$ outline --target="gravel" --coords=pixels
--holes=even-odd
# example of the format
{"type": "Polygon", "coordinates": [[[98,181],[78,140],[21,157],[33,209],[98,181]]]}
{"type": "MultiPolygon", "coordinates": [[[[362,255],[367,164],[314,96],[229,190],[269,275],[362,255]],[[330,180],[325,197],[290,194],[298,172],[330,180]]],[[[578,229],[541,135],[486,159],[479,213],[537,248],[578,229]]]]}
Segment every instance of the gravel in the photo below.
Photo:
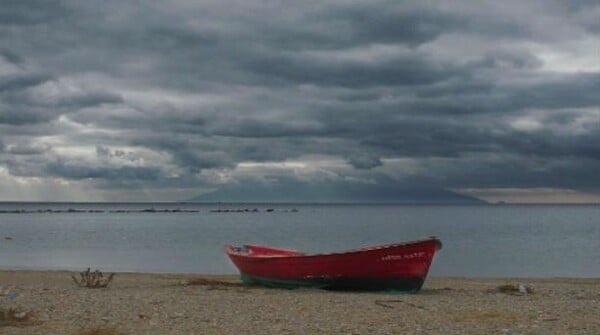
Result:
{"type": "Polygon", "coordinates": [[[522,279],[429,278],[421,291],[416,294],[334,292],[312,289],[285,290],[243,286],[234,276],[209,276],[118,273],[108,288],[94,289],[80,288],[73,283],[68,272],[0,271],[0,308],[4,310],[12,309],[29,314],[26,321],[3,324],[0,319],[0,334],[83,334],[92,329],[105,329],[104,334],[328,334],[600,334],[600,279],[522,279]],[[521,284],[533,288],[531,293],[502,291],[497,287],[521,284]],[[6,298],[12,293],[13,300],[6,298]]]}

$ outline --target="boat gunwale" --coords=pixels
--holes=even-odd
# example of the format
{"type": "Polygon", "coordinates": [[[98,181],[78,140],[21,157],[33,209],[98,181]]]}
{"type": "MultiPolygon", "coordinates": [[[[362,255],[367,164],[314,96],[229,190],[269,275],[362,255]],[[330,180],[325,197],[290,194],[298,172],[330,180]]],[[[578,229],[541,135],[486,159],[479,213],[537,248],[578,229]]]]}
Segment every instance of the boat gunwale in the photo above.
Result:
{"type": "MultiPolygon", "coordinates": [[[[394,243],[348,250],[343,251],[319,253],[308,254],[300,253],[296,255],[283,255],[279,254],[267,255],[251,255],[245,252],[234,251],[235,246],[226,244],[225,249],[226,254],[230,256],[235,256],[247,259],[263,260],[270,259],[286,259],[307,258],[311,258],[327,256],[337,256],[348,255],[393,248],[398,247],[404,247],[416,244],[420,244],[432,241],[436,242],[436,252],[442,248],[441,240],[435,236],[430,236],[430,237],[418,240],[404,242],[394,243]]],[[[262,247],[264,246],[249,244],[245,244],[244,247],[252,248],[253,247],[262,247]]],[[[287,249],[280,249],[271,247],[267,247],[270,249],[286,251],[292,251],[296,252],[298,251],[287,249]]]]}

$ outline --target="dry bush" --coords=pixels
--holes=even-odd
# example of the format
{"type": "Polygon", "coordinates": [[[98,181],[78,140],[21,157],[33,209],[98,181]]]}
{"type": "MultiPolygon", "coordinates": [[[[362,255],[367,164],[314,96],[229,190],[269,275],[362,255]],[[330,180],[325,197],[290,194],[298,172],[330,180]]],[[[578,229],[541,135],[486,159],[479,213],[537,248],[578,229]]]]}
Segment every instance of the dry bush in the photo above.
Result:
{"type": "Polygon", "coordinates": [[[81,287],[92,288],[103,288],[107,287],[112,280],[115,274],[111,273],[108,277],[104,277],[103,273],[97,269],[93,272],[90,271],[90,268],[87,268],[87,270],[80,273],[80,279],[73,275],[71,277],[76,284],[81,287]]]}
{"type": "Polygon", "coordinates": [[[91,329],[85,330],[84,330],[76,335],[127,335],[116,328],[114,327],[96,327],[91,329]]]}

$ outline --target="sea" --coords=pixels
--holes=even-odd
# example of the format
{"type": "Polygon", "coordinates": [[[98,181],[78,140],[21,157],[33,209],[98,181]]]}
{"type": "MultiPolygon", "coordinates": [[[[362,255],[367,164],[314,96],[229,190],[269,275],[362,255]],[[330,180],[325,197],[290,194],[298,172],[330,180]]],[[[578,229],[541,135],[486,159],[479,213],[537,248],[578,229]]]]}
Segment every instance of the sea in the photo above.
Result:
{"type": "Polygon", "coordinates": [[[337,251],[437,236],[444,243],[431,266],[430,276],[488,277],[553,277],[600,278],[600,205],[408,205],[386,204],[236,204],[214,203],[0,203],[0,269],[55,270],[83,270],[89,267],[106,271],[168,273],[229,274],[238,273],[223,252],[223,245],[260,244],[299,250],[313,253],[337,251]]]}

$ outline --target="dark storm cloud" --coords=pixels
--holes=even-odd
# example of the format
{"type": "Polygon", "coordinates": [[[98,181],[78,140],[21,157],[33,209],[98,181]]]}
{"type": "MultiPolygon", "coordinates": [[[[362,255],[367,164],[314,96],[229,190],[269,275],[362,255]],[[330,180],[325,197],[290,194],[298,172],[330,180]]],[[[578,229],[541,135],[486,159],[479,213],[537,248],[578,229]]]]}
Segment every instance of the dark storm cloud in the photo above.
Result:
{"type": "Polygon", "coordinates": [[[39,85],[49,80],[50,78],[49,76],[41,74],[23,74],[25,75],[8,76],[4,76],[0,78],[0,95],[4,92],[9,91],[20,90],[39,85]]]}
{"type": "Polygon", "coordinates": [[[85,108],[105,104],[122,103],[122,98],[117,94],[100,90],[94,91],[72,91],[67,87],[61,87],[61,83],[56,78],[44,73],[39,73],[21,69],[16,74],[0,76],[0,124],[21,125],[49,122],[64,114],[85,108]]]}
{"type": "Polygon", "coordinates": [[[44,171],[47,175],[62,177],[68,179],[101,179],[110,181],[116,179],[143,180],[147,180],[151,181],[157,179],[160,175],[160,170],[155,167],[144,167],[122,166],[117,168],[107,167],[98,167],[81,165],[74,163],[67,163],[59,161],[49,163],[45,166],[44,171]]]}
{"type": "Polygon", "coordinates": [[[94,187],[127,188],[127,179],[158,188],[216,185],[213,175],[229,180],[261,180],[255,175],[245,177],[239,163],[267,163],[301,160],[314,169],[309,174],[274,169],[268,177],[293,185],[293,178],[315,179],[314,173],[340,179],[330,183],[340,190],[342,179],[359,179],[385,183],[386,178],[441,188],[555,187],[577,189],[598,188],[596,171],[600,152],[600,73],[590,53],[599,27],[591,14],[598,10],[597,2],[511,2],[501,6],[494,3],[377,1],[360,3],[308,1],[297,5],[279,1],[234,3],[174,1],[168,4],[161,1],[137,2],[109,1],[104,2],[54,1],[5,1],[0,8],[0,165],[16,176],[56,177],[68,180],[93,182],[94,187]],[[344,164],[313,168],[311,159],[342,160],[344,164]],[[392,166],[395,159],[413,161],[413,170],[392,166]]]}
{"type": "Polygon", "coordinates": [[[93,107],[98,105],[118,103],[122,100],[118,95],[101,92],[93,92],[74,96],[69,96],[47,101],[42,101],[30,100],[29,97],[18,94],[9,96],[5,94],[4,99],[10,104],[0,104],[0,124],[21,125],[50,122],[62,115],[87,107],[93,107]]]}
{"type": "Polygon", "coordinates": [[[56,116],[45,111],[32,108],[10,107],[6,107],[0,106],[0,124],[17,125],[17,126],[31,124],[48,122],[56,116]]]}
{"type": "Polygon", "coordinates": [[[300,84],[311,84],[325,86],[350,87],[381,86],[426,85],[444,79],[448,79],[455,74],[455,70],[450,67],[446,68],[437,64],[427,61],[424,56],[415,54],[386,61],[375,64],[366,64],[362,62],[352,61],[342,62],[330,61],[326,62],[312,61],[306,59],[278,58],[266,55],[257,59],[253,62],[244,65],[245,69],[268,78],[272,78],[277,83],[284,81],[300,84]]]}
{"type": "Polygon", "coordinates": [[[550,79],[545,83],[541,83],[517,93],[515,91],[514,103],[515,107],[526,107],[547,108],[551,109],[562,108],[595,107],[600,106],[600,95],[593,93],[600,91],[600,73],[584,74],[565,76],[557,80],[550,79]]]}
{"type": "Polygon", "coordinates": [[[14,145],[8,146],[7,152],[14,155],[39,155],[44,153],[51,149],[51,147],[46,145],[38,145],[26,144],[28,143],[23,144],[19,143],[14,145]]]}
{"type": "Polygon", "coordinates": [[[366,3],[362,4],[334,6],[328,10],[328,14],[322,15],[320,19],[337,21],[343,23],[350,31],[351,40],[353,44],[362,43],[368,44],[377,43],[405,43],[412,46],[421,44],[432,40],[444,32],[452,31],[462,24],[459,17],[448,15],[431,8],[402,8],[402,4],[396,7],[392,2],[388,2],[385,11],[379,6],[373,6],[366,3]]]}
{"type": "Polygon", "coordinates": [[[67,11],[60,0],[29,0],[25,1],[15,0],[3,0],[2,5],[0,8],[0,25],[30,25],[43,24],[57,20],[64,16],[67,11]]]}
{"type": "Polygon", "coordinates": [[[347,158],[348,162],[356,169],[371,169],[383,165],[382,161],[381,161],[380,157],[374,156],[367,154],[357,154],[357,155],[347,158]]]}
{"type": "Polygon", "coordinates": [[[7,49],[0,49],[0,56],[1,56],[7,61],[14,64],[19,64],[22,62],[22,58],[18,55],[14,53],[7,49]]]}
{"type": "Polygon", "coordinates": [[[430,171],[428,176],[415,178],[415,182],[427,182],[433,184],[443,183],[451,187],[463,188],[468,187],[481,188],[481,180],[486,180],[486,187],[511,188],[540,188],[549,187],[590,191],[598,190],[600,183],[596,173],[600,167],[599,159],[556,159],[529,157],[525,159],[518,156],[505,156],[503,160],[493,159],[467,159],[463,162],[456,161],[432,162],[429,167],[430,171]],[[468,160],[469,164],[465,164],[468,160]]]}

